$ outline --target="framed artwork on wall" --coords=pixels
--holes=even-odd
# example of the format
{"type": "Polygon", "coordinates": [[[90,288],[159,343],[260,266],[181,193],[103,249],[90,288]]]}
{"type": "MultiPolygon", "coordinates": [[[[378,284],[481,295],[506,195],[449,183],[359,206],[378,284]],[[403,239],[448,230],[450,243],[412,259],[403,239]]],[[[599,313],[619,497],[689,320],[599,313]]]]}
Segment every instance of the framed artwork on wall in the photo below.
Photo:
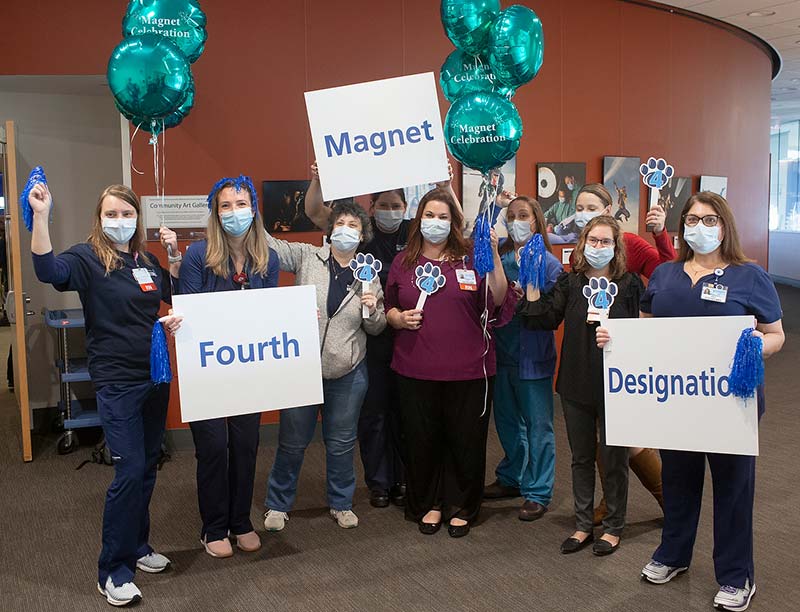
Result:
{"type": "MultiPolygon", "coordinates": [[[[669,232],[677,232],[679,227],[680,218],[681,212],[688,199],[692,194],[692,181],[691,177],[677,177],[673,176],[668,182],[666,186],[660,190],[660,194],[657,198],[657,203],[662,206],[666,213],[666,230],[669,232]]],[[[654,198],[654,190],[651,189],[651,200],[654,198]]]]}
{"type": "Polygon", "coordinates": [[[575,206],[578,191],[586,182],[586,162],[548,162],[537,164],[537,198],[545,215],[548,234],[551,244],[572,244],[576,242],[580,231],[574,224],[575,206]]]}
{"type": "Polygon", "coordinates": [[[271,233],[302,232],[318,230],[305,213],[305,197],[310,181],[306,180],[290,181],[262,181],[263,214],[265,227],[271,233]]]}
{"type": "Polygon", "coordinates": [[[603,183],[612,196],[613,202],[611,214],[618,221],[624,232],[639,233],[640,195],[641,176],[639,170],[641,161],[639,157],[605,156],[603,163],[603,183]]]}
{"type": "MultiPolygon", "coordinates": [[[[464,166],[462,172],[462,203],[465,220],[465,236],[471,235],[476,219],[495,201],[498,194],[504,191],[512,193],[516,192],[516,158],[512,158],[501,167],[491,170],[488,176],[481,175],[480,171],[468,168],[464,166]]],[[[498,236],[502,237],[507,235],[504,222],[506,209],[498,205],[494,211],[493,220],[498,236]]]]}
{"type": "Polygon", "coordinates": [[[728,177],[720,176],[702,175],[700,178],[700,182],[699,191],[709,191],[727,198],[727,189],[728,177]]]}

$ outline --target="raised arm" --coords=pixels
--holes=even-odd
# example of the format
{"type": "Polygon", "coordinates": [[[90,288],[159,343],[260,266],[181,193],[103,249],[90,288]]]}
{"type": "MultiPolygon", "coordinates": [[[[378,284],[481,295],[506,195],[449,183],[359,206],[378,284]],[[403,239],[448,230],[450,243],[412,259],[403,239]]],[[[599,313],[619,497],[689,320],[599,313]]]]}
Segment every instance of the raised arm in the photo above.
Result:
{"type": "Polygon", "coordinates": [[[31,243],[31,249],[33,256],[34,270],[37,277],[41,282],[52,284],[65,290],[70,281],[71,271],[69,263],[62,258],[58,258],[54,255],[49,233],[49,214],[52,203],[52,198],[47,186],[40,183],[34,186],[29,195],[28,201],[33,212],[33,221],[31,243]]]}
{"type": "Polygon", "coordinates": [[[311,166],[312,178],[305,196],[305,211],[310,220],[320,229],[325,231],[328,226],[331,209],[324,205],[316,160],[311,166]]]}
{"type": "Polygon", "coordinates": [[[292,242],[281,240],[275,238],[265,230],[267,240],[269,247],[275,251],[280,262],[280,269],[287,272],[296,273],[300,267],[304,257],[316,251],[318,247],[306,243],[292,242]]]}
{"type": "Polygon", "coordinates": [[[570,286],[569,273],[564,273],[560,277],[551,291],[543,294],[537,289],[527,288],[525,296],[519,307],[519,311],[524,326],[529,329],[540,330],[553,330],[558,328],[564,318],[567,302],[569,298],[570,286]]]}

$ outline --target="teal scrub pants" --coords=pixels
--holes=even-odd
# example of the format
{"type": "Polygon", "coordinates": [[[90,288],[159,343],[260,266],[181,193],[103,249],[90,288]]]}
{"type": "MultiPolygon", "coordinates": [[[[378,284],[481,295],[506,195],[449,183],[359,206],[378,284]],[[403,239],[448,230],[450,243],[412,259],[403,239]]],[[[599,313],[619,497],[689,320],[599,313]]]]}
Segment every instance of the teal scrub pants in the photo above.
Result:
{"type": "Polygon", "coordinates": [[[551,501],[554,483],[555,461],[555,439],[553,425],[553,396],[552,377],[533,380],[520,380],[518,367],[498,366],[494,391],[494,415],[496,428],[505,456],[496,468],[496,475],[499,482],[506,486],[518,487],[523,498],[547,506],[551,501]]]}

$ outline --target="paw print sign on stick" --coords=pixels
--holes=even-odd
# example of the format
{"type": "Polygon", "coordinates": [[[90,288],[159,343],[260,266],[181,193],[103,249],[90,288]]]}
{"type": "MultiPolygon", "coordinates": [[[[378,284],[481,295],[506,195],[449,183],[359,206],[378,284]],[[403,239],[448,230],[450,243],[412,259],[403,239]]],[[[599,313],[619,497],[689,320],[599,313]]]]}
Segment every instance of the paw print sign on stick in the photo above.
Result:
{"type": "MultiPolygon", "coordinates": [[[[353,272],[355,280],[360,281],[362,288],[362,295],[371,291],[370,284],[377,278],[379,273],[382,269],[382,264],[380,260],[375,259],[372,254],[368,254],[358,253],[355,258],[351,259],[349,266],[353,272]]],[[[362,318],[369,318],[369,308],[365,303],[362,307],[362,318]]]]}
{"type": "Polygon", "coordinates": [[[427,297],[435,293],[446,284],[446,278],[442,273],[440,267],[427,262],[424,266],[418,265],[415,270],[415,283],[421,292],[415,308],[419,310],[423,309],[427,297]]]}
{"type": "Polygon", "coordinates": [[[582,290],[583,296],[588,300],[587,322],[599,322],[608,318],[610,309],[618,292],[617,284],[603,277],[589,279],[589,284],[584,286],[582,290]]]}
{"type": "MultiPolygon", "coordinates": [[[[647,163],[641,164],[640,171],[644,185],[650,188],[649,201],[649,209],[652,209],[658,202],[660,195],[660,190],[667,185],[674,174],[674,167],[666,162],[663,158],[658,158],[650,157],[647,163]]],[[[647,231],[653,231],[653,226],[647,225],[647,231]]]]}

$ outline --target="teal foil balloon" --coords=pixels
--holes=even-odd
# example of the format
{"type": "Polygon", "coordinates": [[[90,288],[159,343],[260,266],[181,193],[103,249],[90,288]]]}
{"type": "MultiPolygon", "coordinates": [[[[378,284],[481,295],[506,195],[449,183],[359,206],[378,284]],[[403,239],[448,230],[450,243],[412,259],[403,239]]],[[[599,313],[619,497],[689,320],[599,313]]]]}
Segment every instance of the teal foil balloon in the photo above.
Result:
{"type": "Polygon", "coordinates": [[[144,34],[156,34],[172,41],[181,50],[191,63],[195,62],[203,52],[207,38],[206,17],[196,0],[131,0],[122,23],[122,31],[123,37],[136,36],[144,34]]]}
{"type": "Polygon", "coordinates": [[[522,121],[514,103],[499,94],[488,92],[480,92],[457,99],[450,108],[445,119],[444,132],[447,145],[453,156],[466,166],[486,173],[493,168],[499,167],[514,156],[519,148],[522,135],[522,121]]]}
{"type": "Polygon", "coordinates": [[[441,0],[441,19],[446,34],[455,47],[471,55],[476,55],[484,51],[488,43],[490,31],[494,21],[500,13],[500,0],[441,0]]]}
{"type": "Polygon", "coordinates": [[[442,66],[440,74],[440,85],[446,98],[452,103],[459,97],[483,91],[495,92],[508,97],[515,93],[515,89],[506,87],[498,82],[491,69],[486,58],[482,56],[473,56],[456,49],[447,58],[442,66]]]}
{"type": "Polygon", "coordinates": [[[123,115],[130,115],[148,120],[165,117],[177,109],[184,103],[192,82],[192,77],[189,63],[181,51],[169,40],[155,34],[146,34],[141,36],[134,36],[122,41],[113,51],[108,64],[107,76],[110,89],[123,115]]]}
{"type": "Polygon", "coordinates": [[[488,45],[487,56],[492,70],[499,82],[509,87],[517,88],[533,79],[542,67],[544,52],[544,38],[542,25],[537,15],[529,8],[518,5],[513,5],[502,12],[494,23],[488,45]]]}
{"type": "Polygon", "coordinates": [[[193,107],[195,95],[194,84],[192,83],[188,92],[186,98],[179,108],[163,118],[150,120],[134,117],[129,119],[134,125],[140,127],[141,130],[157,135],[163,131],[180,125],[184,118],[189,114],[193,107]]]}

